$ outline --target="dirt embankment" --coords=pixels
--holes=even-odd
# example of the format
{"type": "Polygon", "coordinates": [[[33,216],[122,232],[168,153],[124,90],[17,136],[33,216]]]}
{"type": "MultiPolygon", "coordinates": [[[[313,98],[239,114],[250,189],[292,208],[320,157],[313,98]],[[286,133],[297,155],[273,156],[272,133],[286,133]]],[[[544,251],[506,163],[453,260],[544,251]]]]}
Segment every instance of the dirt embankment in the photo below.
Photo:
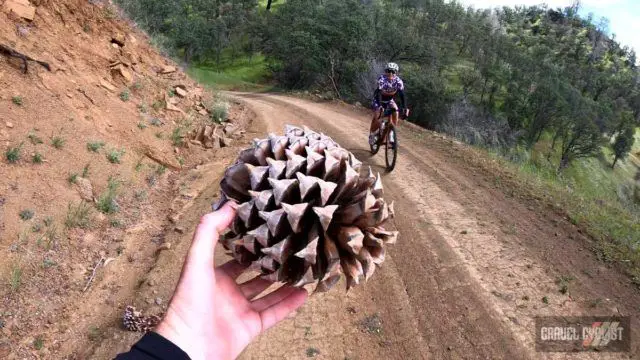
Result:
{"type": "Polygon", "coordinates": [[[218,169],[211,165],[235,156],[238,146],[244,143],[244,131],[253,116],[248,109],[210,94],[184,74],[177,65],[159,54],[150,44],[150,39],[121,18],[115,8],[100,2],[76,0],[52,1],[0,1],[0,45],[49,64],[50,70],[30,60],[25,74],[22,60],[0,50],[0,248],[0,359],[48,358],[87,358],[106,336],[112,336],[108,329],[119,329],[119,318],[125,304],[140,302],[159,311],[166,305],[168,296],[149,293],[147,298],[137,299],[136,290],[158,256],[173,252],[180,239],[173,237],[186,231],[181,216],[218,169]],[[18,9],[19,2],[33,7],[33,18],[18,9]],[[226,116],[229,122],[215,122],[226,116]]]}

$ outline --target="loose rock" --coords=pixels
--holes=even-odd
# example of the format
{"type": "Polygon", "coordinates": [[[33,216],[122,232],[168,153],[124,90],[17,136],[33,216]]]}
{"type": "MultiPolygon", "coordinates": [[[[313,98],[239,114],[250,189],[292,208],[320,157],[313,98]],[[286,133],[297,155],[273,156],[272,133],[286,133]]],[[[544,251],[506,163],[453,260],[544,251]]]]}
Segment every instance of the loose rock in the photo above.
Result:
{"type": "Polygon", "coordinates": [[[177,71],[176,67],[172,66],[165,66],[158,72],[161,74],[167,74],[172,73],[177,71]]]}
{"type": "Polygon", "coordinates": [[[28,0],[6,0],[4,7],[7,12],[12,12],[18,16],[25,19],[29,21],[33,21],[35,17],[36,8],[30,4],[28,0]]]}
{"type": "Polygon", "coordinates": [[[93,201],[94,198],[92,185],[89,179],[78,177],[76,181],[76,187],[82,199],[86,201],[93,201]]]}
{"type": "Polygon", "coordinates": [[[171,243],[165,242],[158,247],[157,252],[160,252],[164,250],[170,250],[171,248],[171,243]]]}
{"type": "Polygon", "coordinates": [[[176,94],[181,97],[186,97],[188,93],[187,92],[184,88],[177,86],[176,85],[175,90],[176,94]]]}

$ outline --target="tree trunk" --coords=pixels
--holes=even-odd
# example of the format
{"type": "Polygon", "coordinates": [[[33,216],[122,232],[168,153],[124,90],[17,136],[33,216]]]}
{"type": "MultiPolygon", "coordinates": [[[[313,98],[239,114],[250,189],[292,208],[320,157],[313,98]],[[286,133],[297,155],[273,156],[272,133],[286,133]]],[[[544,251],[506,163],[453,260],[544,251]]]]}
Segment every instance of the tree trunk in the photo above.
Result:
{"type": "Polygon", "coordinates": [[[617,162],[619,158],[619,156],[618,155],[614,155],[614,159],[612,165],[612,169],[614,169],[617,162]]]}
{"type": "Polygon", "coordinates": [[[269,11],[271,9],[272,1],[273,0],[269,0],[267,1],[266,10],[269,11]]]}
{"type": "Polygon", "coordinates": [[[485,92],[486,94],[486,89],[488,81],[488,76],[487,76],[484,81],[481,97],[480,102],[482,104],[484,100],[485,92]]]}
{"type": "Polygon", "coordinates": [[[561,172],[569,166],[570,158],[569,160],[568,154],[563,154],[561,158],[558,170],[558,172],[561,172]]]}

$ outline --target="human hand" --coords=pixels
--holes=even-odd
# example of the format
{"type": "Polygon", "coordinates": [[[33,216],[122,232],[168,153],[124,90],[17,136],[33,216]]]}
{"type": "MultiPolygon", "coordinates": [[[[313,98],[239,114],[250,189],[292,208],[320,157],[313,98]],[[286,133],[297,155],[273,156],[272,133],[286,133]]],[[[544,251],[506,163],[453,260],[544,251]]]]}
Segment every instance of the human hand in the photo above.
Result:
{"type": "Polygon", "coordinates": [[[255,337],[280,321],[303,304],[308,296],[306,290],[286,286],[258,299],[253,299],[273,283],[258,277],[238,285],[235,281],[245,268],[235,261],[228,262],[218,268],[214,268],[214,249],[219,237],[219,233],[229,225],[235,216],[235,210],[228,204],[217,211],[203,216],[197,229],[183,268],[181,276],[174,295],[169,305],[166,315],[155,331],[175,344],[188,354],[191,359],[235,359],[255,337]]]}

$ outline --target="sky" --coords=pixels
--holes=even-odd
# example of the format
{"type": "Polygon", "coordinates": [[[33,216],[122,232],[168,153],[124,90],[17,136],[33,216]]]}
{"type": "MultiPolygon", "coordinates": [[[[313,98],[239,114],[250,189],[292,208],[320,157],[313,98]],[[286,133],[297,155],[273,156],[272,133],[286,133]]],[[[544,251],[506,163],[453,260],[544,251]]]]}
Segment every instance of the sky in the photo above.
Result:
{"type": "MultiPolygon", "coordinates": [[[[609,32],[616,35],[616,40],[623,45],[626,45],[634,49],[640,55],[640,0],[581,0],[581,8],[580,13],[583,17],[590,13],[593,13],[595,22],[602,17],[606,17],[609,21],[609,32]]],[[[544,3],[553,8],[570,6],[574,0],[514,0],[510,1],[504,0],[456,0],[460,3],[467,5],[472,5],[476,8],[485,8],[506,6],[525,5],[529,6],[544,3]]]]}

